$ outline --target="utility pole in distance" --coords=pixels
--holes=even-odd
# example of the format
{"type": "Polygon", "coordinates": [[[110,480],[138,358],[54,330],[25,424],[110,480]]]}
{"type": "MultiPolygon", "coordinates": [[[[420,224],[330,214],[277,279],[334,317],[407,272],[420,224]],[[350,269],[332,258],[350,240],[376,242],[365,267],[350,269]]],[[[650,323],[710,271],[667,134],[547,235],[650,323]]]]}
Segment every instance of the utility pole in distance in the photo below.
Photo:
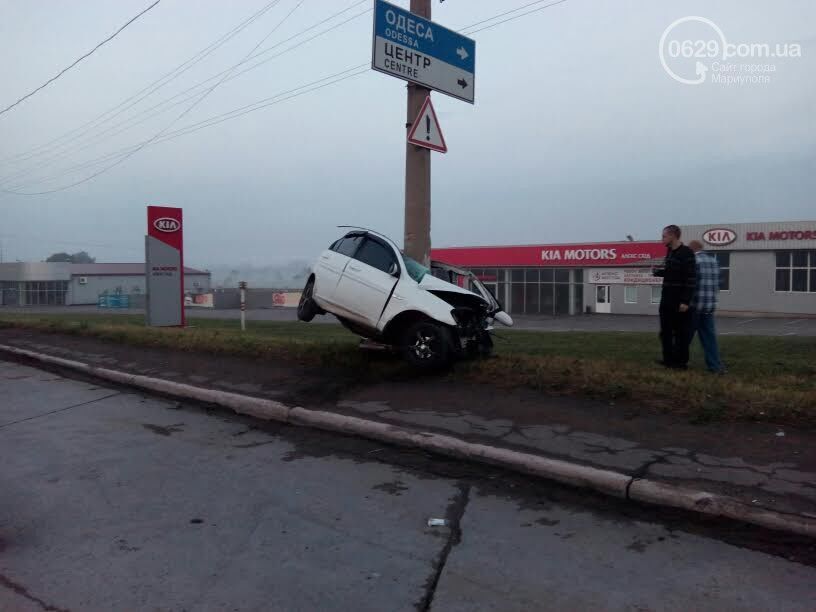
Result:
{"type": "MultiPolygon", "coordinates": [[[[430,265],[431,239],[430,235],[431,223],[431,150],[406,143],[405,200],[405,220],[404,249],[406,254],[425,266],[430,265]]],[[[413,122],[418,116],[424,101],[430,94],[430,89],[409,82],[407,86],[407,116],[406,131],[410,130],[413,122]]],[[[431,0],[410,0],[410,12],[429,20],[431,19],[431,0]]]]}

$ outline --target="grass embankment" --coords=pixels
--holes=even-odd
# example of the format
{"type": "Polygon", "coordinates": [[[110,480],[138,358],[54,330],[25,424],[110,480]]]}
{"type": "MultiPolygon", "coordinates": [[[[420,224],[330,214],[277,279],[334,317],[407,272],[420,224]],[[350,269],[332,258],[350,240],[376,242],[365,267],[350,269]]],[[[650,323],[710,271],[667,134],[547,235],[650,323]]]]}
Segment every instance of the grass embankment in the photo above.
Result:
{"type": "MultiPolygon", "coordinates": [[[[646,405],[700,422],[727,419],[750,419],[792,422],[816,426],[816,338],[728,336],[721,338],[721,349],[730,371],[724,378],[705,373],[700,346],[693,346],[691,369],[687,372],[667,371],[653,363],[659,352],[657,333],[501,331],[496,341],[498,359],[460,364],[450,376],[453,380],[480,381],[505,387],[523,387],[552,392],[646,405]]],[[[406,368],[397,360],[371,359],[356,348],[358,340],[339,326],[274,322],[251,322],[248,332],[241,334],[238,320],[192,319],[187,330],[144,328],[142,316],[77,314],[55,315],[0,315],[0,327],[14,327],[92,337],[132,345],[290,361],[347,370],[355,379],[376,382],[406,375],[406,368]]]]}

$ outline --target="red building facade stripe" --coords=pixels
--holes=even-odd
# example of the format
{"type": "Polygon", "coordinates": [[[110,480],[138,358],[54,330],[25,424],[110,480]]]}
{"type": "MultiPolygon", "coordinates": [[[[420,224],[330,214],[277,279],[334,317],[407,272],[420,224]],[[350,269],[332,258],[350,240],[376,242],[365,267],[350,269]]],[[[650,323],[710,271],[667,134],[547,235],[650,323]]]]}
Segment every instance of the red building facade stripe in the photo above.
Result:
{"type": "Polygon", "coordinates": [[[615,243],[598,243],[559,245],[507,246],[437,248],[432,250],[432,259],[467,268],[492,267],[577,267],[628,266],[647,265],[651,260],[664,258],[667,250],[660,242],[619,242],[615,243]]]}

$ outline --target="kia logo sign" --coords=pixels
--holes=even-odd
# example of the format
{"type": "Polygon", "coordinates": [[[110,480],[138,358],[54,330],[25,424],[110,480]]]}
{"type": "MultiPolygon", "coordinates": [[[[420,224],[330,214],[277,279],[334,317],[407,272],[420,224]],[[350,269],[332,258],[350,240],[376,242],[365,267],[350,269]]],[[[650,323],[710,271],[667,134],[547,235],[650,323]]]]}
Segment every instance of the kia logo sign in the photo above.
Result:
{"type": "Polygon", "coordinates": [[[703,233],[703,240],[707,243],[714,246],[724,246],[732,243],[737,240],[737,235],[733,230],[721,228],[714,228],[708,230],[703,233]]]}
{"type": "Polygon", "coordinates": [[[175,219],[167,217],[162,217],[154,220],[153,225],[156,229],[162,232],[170,233],[178,231],[180,229],[181,225],[179,221],[175,219]]]}

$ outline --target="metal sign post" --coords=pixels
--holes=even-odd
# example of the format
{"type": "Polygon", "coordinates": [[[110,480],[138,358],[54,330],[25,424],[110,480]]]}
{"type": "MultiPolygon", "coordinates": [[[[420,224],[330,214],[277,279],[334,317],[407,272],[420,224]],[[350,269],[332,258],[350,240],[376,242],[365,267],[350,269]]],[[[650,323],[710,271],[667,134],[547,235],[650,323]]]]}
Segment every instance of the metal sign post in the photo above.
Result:
{"type": "Polygon", "coordinates": [[[239,281],[240,296],[241,328],[242,332],[246,330],[246,320],[245,316],[246,308],[246,291],[247,285],[246,281],[239,281]]]}

